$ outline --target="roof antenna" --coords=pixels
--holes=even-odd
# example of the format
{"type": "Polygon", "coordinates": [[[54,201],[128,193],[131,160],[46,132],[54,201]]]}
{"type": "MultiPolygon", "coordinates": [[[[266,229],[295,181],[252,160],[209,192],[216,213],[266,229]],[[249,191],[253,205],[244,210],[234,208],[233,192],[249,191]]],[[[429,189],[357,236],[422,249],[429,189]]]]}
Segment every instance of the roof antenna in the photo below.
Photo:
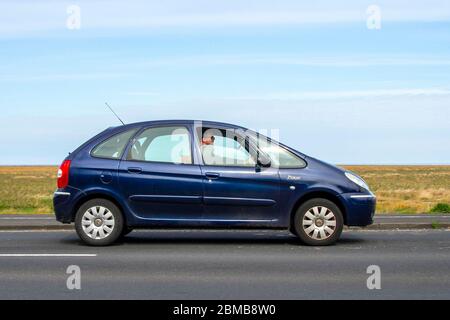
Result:
{"type": "Polygon", "coordinates": [[[114,111],[106,101],[105,104],[117,118],[122,124],[122,125],[126,125],[125,124],[121,119],[114,111]]]}

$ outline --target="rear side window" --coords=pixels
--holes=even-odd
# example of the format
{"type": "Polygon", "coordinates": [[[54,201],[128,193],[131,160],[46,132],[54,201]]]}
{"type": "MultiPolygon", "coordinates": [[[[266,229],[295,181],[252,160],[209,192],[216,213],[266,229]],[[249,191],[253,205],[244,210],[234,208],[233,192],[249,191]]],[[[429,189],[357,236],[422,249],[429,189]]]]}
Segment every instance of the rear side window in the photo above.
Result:
{"type": "Polygon", "coordinates": [[[127,159],[131,160],[151,162],[158,162],[178,164],[191,164],[192,162],[190,139],[190,135],[187,129],[188,128],[171,126],[172,127],[158,127],[150,128],[142,132],[134,141],[127,159]]]}
{"type": "Polygon", "coordinates": [[[119,159],[123,152],[130,139],[136,131],[136,129],[132,129],[115,135],[103,142],[98,145],[92,150],[91,155],[95,157],[101,158],[114,159],[119,159]]]}

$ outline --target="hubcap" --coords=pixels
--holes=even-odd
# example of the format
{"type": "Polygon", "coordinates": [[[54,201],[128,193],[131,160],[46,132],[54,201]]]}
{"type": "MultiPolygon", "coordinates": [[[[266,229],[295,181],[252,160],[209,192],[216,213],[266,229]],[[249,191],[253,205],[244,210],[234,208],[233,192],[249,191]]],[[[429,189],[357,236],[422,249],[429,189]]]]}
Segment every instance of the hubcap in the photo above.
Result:
{"type": "Polygon", "coordinates": [[[94,222],[95,226],[98,227],[99,227],[103,224],[103,220],[101,219],[95,219],[94,222]]]}
{"type": "Polygon", "coordinates": [[[319,218],[320,219],[316,219],[315,221],[315,225],[318,227],[322,227],[324,225],[324,221],[323,220],[319,218]]]}
{"type": "Polygon", "coordinates": [[[315,240],[323,240],[328,238],[335,232],[336,226],[336,218],[333,212],[328,208],[321,206],[317,206],[312,208],[307,211],[303,218],[302,225],[303,229],[307,235],[311,238],[315,240]]]}
{"type": "Polygon", "coordinates": [[[86,235],[93,239],[103,239],[110,235],[114,228],[115,222],[113,214],[106,208],[102,206],[96,206],[90,208],[83,214],[82,221],[82,228],[86,235]]]}

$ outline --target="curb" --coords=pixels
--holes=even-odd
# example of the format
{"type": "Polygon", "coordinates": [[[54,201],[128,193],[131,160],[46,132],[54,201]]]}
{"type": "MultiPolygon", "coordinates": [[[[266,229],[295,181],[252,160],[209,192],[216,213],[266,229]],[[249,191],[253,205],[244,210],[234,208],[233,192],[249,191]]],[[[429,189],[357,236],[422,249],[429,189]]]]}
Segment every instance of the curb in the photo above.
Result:
{"type": "Polygon", "coordinates": [[[413,230],[430,229],[435,230],[450,229],[450,223],[440,223],[436,224],[428,223],[399,223],[395,224],[373,224],[369,226],[365,227],[347,227],[344,229],[349,230],[387,230],[385,231],[392,230],[413,230]]]}
{"type": "Polygon", "coordinates": [[[29,226],[17,225],[0,226],[0,231],[57,231],[74,230],[74,226],[72,225],[49,225],[35,226],[27,225],[29,226]]]}

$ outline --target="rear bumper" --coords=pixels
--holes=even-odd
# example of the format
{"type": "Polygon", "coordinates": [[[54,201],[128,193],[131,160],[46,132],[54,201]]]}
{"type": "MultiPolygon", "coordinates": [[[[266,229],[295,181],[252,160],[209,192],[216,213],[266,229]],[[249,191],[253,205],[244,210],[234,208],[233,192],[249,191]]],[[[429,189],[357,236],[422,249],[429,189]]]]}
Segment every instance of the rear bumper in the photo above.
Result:
{"type": "Polygon", "coordinates": [[[375,213],[376,205],[376,196],[371,193],[349,193],[347,194],[341,194],[340,196],[345,207],[346,211],[346,225],[351,226],[365,226],[369,225],[373,223],[373,217],[375,213]]]}
{"type": "Polygon", "coordinates": [[[67,224],[73,221],[73,210],[76,199],[80,195],[81,191],[77,189],[73,188],[69,186],[63,189],[58,189],[54,192],[53,199],[53,204],[55,216],[57,221],[67,224]]]}

